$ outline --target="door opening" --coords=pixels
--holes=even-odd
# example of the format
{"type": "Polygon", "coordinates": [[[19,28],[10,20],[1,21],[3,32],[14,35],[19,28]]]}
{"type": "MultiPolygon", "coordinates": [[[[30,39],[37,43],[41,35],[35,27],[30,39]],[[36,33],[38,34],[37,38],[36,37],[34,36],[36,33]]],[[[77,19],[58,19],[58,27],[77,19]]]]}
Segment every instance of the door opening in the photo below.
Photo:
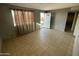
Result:
{"type": "Polygon", "coordinates": [[[40,25],[41,23],[40,28],[50,28],[51,15],[51,13],[47,12],[49,13],[40,13],[40,25]]]}
{"type": "Polygon", "coordinates": [[[69,12],[67,18],[65,29],[66,32],[72,32],[71,27],[72,29],[73,24],[72,26],[75,14],[75,12],[69,12]]]}
{"type": "Polygon", "coordinates": [[[45,17],[45,13],[40,13],[40,21],[41,27],[44,23],[45,17]]]}

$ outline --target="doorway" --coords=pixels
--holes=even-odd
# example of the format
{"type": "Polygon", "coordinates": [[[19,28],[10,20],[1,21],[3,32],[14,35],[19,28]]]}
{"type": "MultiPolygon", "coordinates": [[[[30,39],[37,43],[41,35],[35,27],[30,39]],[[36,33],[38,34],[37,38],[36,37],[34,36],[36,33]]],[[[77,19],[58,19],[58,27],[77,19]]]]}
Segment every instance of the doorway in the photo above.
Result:
{"type": "Polygon", "coordinates": [[[75,12],[68,12],[67,21],[66,22],[65,31],[68,32],[72,32],[71,29],[72,27],[75,14],[75,12]]]}
{"type": "Polygon", "coordinates": [[[45,17],[45,13],[41,12],[43,13],[40,13],[40,22],[41,26],[40,24],[41,27],[44,23],[45,17]]]}
{"type": "Polygon", "coordinates": [[[47,12],[49,13],[40,13],[40,25],[41,23],[40,28],[50,28],[51,15],[51,13],[47,12]]]}

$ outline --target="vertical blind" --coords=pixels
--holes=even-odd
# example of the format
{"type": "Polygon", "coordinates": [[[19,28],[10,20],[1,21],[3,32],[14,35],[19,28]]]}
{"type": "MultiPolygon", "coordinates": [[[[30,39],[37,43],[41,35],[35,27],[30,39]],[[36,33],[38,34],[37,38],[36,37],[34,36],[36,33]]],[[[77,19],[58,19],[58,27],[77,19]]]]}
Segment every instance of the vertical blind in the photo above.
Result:
{"type": "Polygon", "coordinates": [[[22,34],[29,33],[35,31],[35,21],[34,12],[33,11],[29,11],[17,10],[11,10],[13,19],[14,26],[16,29],[17,34],[22,34]]]}

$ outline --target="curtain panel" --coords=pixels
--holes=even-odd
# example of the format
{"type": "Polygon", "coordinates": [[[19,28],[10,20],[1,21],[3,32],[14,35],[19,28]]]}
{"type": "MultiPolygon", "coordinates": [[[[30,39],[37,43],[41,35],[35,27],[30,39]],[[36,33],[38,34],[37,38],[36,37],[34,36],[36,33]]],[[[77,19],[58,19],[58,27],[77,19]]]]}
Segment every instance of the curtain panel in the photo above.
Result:
{"type": "Polygon", "coordinates": [[[16,29],[17,34],[21,35],[24,34],[29,33],[35,31],[36,28],[34,27],[36,26],[35,23],[35,16],[33,11],[29,11],[17,10],[12,10],[12,14],[14,25],[16,29]]]}

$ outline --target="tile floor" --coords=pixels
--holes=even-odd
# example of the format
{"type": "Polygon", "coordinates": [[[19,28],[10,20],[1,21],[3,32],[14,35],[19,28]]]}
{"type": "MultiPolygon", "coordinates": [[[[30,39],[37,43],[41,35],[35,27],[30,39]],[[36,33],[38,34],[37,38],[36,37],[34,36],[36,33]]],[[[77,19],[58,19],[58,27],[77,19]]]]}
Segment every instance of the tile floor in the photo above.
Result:
{"type": "Polygon", "coordinates": [[[72,55],[72,51],[74,42],[74,38],[72,34],[72,33],[57,31],[58,30],[48,29],[43,28],[35,32],[30,33],[30,34],[19,37],[15,38],[17,39],[12,39],[4,40],[3,43],[3,52],[10,53],[11,55],[24,56],[71,56],[72,55]]]}

